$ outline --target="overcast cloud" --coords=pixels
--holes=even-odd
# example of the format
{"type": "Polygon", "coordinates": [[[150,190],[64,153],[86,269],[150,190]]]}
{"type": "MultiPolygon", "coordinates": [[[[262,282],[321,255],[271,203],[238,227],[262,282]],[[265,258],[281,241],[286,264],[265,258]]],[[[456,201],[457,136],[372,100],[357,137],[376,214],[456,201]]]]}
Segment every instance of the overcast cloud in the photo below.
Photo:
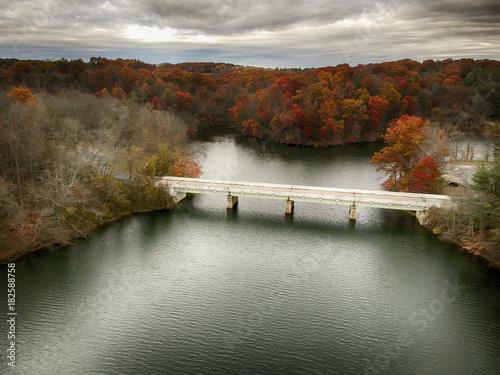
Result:
{"type": "Polygon", "coordinates": [[[419,60],[469,57],[500,59],[500,6],[497,0],[436,0],[390,1],[346,0],[333,1],[321,0],[300,1],[238,0],[85,0],[37,0],[0,0],[0,56],[20,58],[82,58],[86,61],[92,56],[135,58],[151,63],[194,61],[211,61],[270,67],[308,67],[332,65],[346,62],[352,65],[409,58],[419,60]]]}

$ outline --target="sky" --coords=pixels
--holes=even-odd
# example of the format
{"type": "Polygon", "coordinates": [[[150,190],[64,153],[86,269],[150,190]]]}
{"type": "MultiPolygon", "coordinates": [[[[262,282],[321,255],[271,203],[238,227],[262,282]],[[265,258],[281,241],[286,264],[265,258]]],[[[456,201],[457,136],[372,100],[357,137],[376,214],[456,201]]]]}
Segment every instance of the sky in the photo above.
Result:
{"type": "Polygon", "coordinates": [[[287,0],[74,0],[0,0],[0,57],[24,59],[83,59],[87,62],[91,56],[111,58],[136,59],[151,63],[210,62],[221,62],[272,68],[307,68],[335,65],[345,63],[352,65],[398,60],[408,58],[420,61],[428,59],[442,60],[448,58],[500,59],[500,0],[383,0],[379,1],[359,0],[287,0]]]}

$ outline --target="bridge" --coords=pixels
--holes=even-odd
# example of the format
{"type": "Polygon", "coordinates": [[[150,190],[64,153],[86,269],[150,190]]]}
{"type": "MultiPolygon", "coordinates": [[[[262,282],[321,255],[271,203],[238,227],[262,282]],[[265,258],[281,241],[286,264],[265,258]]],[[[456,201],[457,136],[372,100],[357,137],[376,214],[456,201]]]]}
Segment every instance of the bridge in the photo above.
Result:
{"type": "Polygon", "coordinates": [[[189,194],[203,194],[227,196],[227,209],[232,209],[237,205],[239,198],[252,198],[281,200],[285,202],[285,214],[292,214],[295,202],[309,202],[349,206],[349,219],[356,220],[356,207],[363,207],[382,208],[386,209],[414,211],[420,223],[425,219],[425,211],[432,206],[441,207],[450,206],[453,202],[451,197],[443,195],[407,193],[353,189],[275,184],[246,182],[236,182],[200,179],[196,178],[172,177],[157,177],[155,185],[167,188],[176,201],[182,200],[189,194]]]}

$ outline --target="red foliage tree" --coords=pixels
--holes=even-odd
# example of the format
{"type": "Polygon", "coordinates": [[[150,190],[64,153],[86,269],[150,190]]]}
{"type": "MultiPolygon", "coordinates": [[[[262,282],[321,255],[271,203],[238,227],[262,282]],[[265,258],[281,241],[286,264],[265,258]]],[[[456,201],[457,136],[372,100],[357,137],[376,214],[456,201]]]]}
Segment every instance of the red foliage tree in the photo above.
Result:
{"type": "Polygon", "coordinates": [[[437,191],[437,185],[438,179],[442,176],[435,161],[432,156],[428,156],[421,159],[418,164],[411,173],[410,178],[410,183],[408,189],[410,192],[421,193],[428,193],[437,191]]]}
{"type": "Polygon", "coordinates": [[[398,82],[398,90],[401,92],[406,92],[406,91],[409,87],[407,81],[403,79],[398,82]]]}
{"type": "Polygon", "coordinates": [[[289,93],[293,95],[298,90],[303,86],[306,84],[300,82],[296,79],[292,79],[288,74],[287,76],[283,77],[277,79],[275,83],[281,90],[284,94],[289,93]]]}
{"type": "Polygon", "coordinates": [[[381,128],[381,120],[385,115],[385,114],[389,109],[390,106],[388,101],[384,99],[377,95],[378,96],[370,97],[368,104],[368,114],[370,123],[372,127],[381,128]]]}
{"type": "Polygon", "coordinates": [[[164,107],[165,107],[163,102],[162,99],[157,96],[155,96],[152,101],[152,108],[155,110],[164,109],[164,107]]]}

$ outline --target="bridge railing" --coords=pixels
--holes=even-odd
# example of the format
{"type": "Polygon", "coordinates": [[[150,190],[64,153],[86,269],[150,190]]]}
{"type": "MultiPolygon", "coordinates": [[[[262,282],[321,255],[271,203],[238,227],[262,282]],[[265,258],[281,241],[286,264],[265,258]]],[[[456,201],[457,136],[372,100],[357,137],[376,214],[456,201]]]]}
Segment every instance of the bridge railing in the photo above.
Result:
{"type": "Polygon", "coordinates": [[[271,199],[320,203],[342,205],[358,206],[416,211],[424,211],[431,206],[440,206],[452,204],[450,196],[441,195],[406,193],[356,189],[350,189],[293,185],[247,182],[195,179],[179,177],[167,177],[158,179],[158,183],[167,184],[173,191],[181,193],[222,195],[266,199],[271,199]]]}
{"type": "Polygon", "coordinates": [[[271,183],[251,182],[230,181],[214,180],[208,180],[196,178],[173,177],[169,176],[165,177],[157,177],[157,181],[172,182],[179,186],[183,182],[190,184],[219,184],[225,186],[234,186],[264,188],[278,188],[294,190],[302,190],[347,193],[366,194],[385,196],[402,197],[414,198],[418,197],[424,199],[436,199],[451,200],[451,197],[446,195],[430,194],[415,193],[397,192],[378,190],[350,189],[342,188],[323,187],[298,185],[278,184],[271,183]]]}

